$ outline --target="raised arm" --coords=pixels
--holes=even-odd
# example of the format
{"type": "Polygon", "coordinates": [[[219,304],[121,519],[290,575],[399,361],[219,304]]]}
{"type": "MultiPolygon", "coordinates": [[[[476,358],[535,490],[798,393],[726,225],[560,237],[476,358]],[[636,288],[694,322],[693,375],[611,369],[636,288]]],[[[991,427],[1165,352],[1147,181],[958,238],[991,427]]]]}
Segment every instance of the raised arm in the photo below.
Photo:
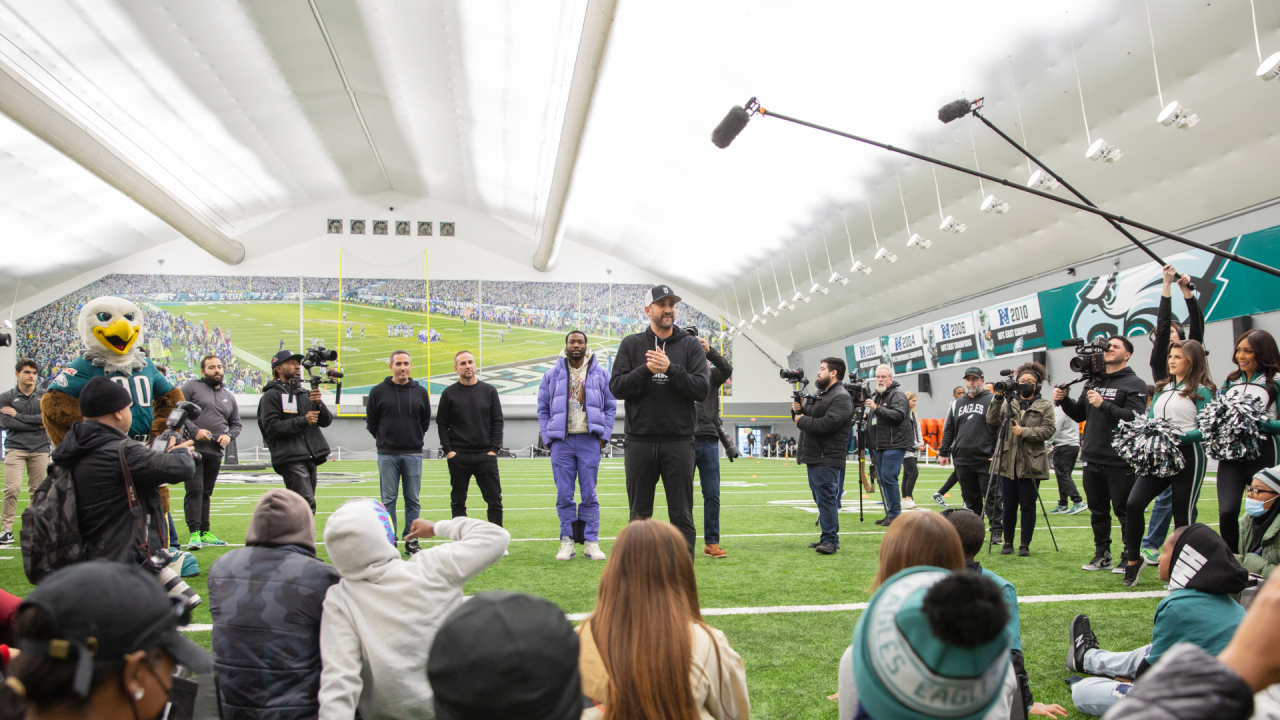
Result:
{"type": "Polygon", "coordinates": [[[646,392],[653,374],[644,363],[633,366],[627,346],[629,338],[625,338],[619,347],[612,370],[609,387],[615,398],[625,400],[637,397],[646,392]]]}

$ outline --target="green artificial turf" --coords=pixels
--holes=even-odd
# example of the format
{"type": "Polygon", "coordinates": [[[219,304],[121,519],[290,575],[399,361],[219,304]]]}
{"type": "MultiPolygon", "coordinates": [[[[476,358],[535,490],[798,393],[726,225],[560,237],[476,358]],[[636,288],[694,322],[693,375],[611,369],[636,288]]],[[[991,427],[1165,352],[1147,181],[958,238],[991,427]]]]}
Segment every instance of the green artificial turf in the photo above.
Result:
{"type": "MultiPolygon", "coordinates": [[[[857,495],[851,492],[841,515],[841,550],[824,558],[806,547],[817,538],[814,508],[803,469],[790,461],[741,459],[734,463],[722,461],[721,542],[729,557],[715,561],[698,554],[696,566],[703,609],[859,603],[869,600],[882,529],[871,523],[884,515],[872,498],[865,500],[865,523],[858,520],[857,495]]],[[[708,623],[723,630],[746,664],[755,718],[836,718],[836,703],[825,699],[836,690],[837,660],[849,643],[859,612],[806,612],[706,616],[708,623]]],[[[568,614],[590,612],[603,564],[578,557],[569,562],[554,561],[559,542],[554,490],[548,460],[501,460],[506,526],[513,536],[509,555],[467,584],[467,594],[500,588],[537,594],[557,602],[568,614]]],[[[1022,639],[1032,686],[1038,700],[1063,704],[1076,717],[1085,717],[1072,709],[1064,664],[1069,620],[1077,613],[1089,613],[1104,649],[1127,650],[1150,642],[1152,617],[1159,598],[1071,600],[1020,605],[1022,639]]],[[[1162,590],[1154,569],[1148,569],[1133,591],[1123,588],[1119,574],[1080,571],[1094,551],[1087,512],[1070,517],[1050,516],[1061,552],[1056,552],[1040,515],[1030,558],[983,554],[982,564],[1013,583],[1021,597],[1162,590]]],[[[257,497],[275,485],[221,482],[213,495],[213,532],[228,542],[241,544],[257,497]]],[[[329,514],[350,497],[378,497],[375,461],[333,461],[320,470],[359,476],[359,482],[330,482],[324,475],[317,495],[319,535],[329,514]]],[[[612,539],[629,518],[621,459],[603,461],[600,480],[602,550],[610,552],[612,539]]],[[[448,518],[449,492],[446,463],[432,459],[423,463],[422,514],[427,520],[448,518]]],[[[30,590],[21,570],[21,553],[16,547],[0,549],[0,587],[21,596],[30,590]]],[[[914,496],[921,506],[940,509],[929,500],[949,471],[933,466],[923,469],[914,496]]],[[[1202,519],[1216,520],[1216,495],[1211,477],[1198,502],[1202,519]]],[[[181,510],[182,487],[170,488],[181,539],[187,541],[181,510]]],[[[226,550],[207,547],[196,554],[203,570],[226,550]]],[[[468,506],[473,517],[484,517],[484,504],[473,486],[468,506]]],[[[1043,489],[1049,510],[1056,501],[1056,487],[1047,482],[1043,489]]],[[[206,605],[194,612],[193,624],[211,623],[206,605]]],[[[703,527],[702,499],[695,488],[695,523],[703,527]]],[[[197,593],[206,594],[204,574],[188,580],[197,593]]],[[[1112,529],[1113,550],[1118,557],[1121,544],[1118,525],[1112,529]]],[[[211,636],[205,630],[192,636],[207,647],[211,636]]],[[[947,502],[960,505],[958,487],[947,502]]],[[[656,516],[665,518],[665,508],[659,503],[656,516]]],[[[24,488],[19,510],[27,503],[24,488]]]]}

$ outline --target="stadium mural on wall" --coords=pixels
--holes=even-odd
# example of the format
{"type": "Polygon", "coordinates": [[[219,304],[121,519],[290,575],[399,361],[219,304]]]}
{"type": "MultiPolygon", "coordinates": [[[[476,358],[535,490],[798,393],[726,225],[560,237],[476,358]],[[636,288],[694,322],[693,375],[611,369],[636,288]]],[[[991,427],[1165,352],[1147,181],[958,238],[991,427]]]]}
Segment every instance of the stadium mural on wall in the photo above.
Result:
{"type": "MultiPolygon", "coordinates": [[[[642,301],[648,285],[628,284],[431,280],[428,303],[427,279],[189,276],[185,275],[108,275],[17,320],[18,354],[35,359],[45,382],[77,357],[80,345],[74,322],[81,304],[94,297],[112,295],[130,298],[145,310],[150,355],[176,385],[197,375],[202,356],[218,355],[226,367],[226,383],[236,393],[257,393],[270,373],[269,358],[281,349],[300,350],[317,343],[339,351],[339,364],[345,373],[343,395],[361,395],[388,375],[387,359],[392,350],[406,349],[414,360],[414,377],[437,393],[454,381],[453,354],[464,349],[476,354],[481,378],[507,394],[535,394],[543,373],[557,360],[568,329],[585,330],[598,362],[609,369],[620,338],[646,327],[642,301]]],[[[720,322],[683,303],[676,309],[679,326],[695,325],[710,338],[721,329],[720,322]]],[[[731,359],[733,346],[726,340],[722,351],[731,359]]]]}
{"type": "Polygon", "coordinates": [[[978,359],[980,353],[977,328],[974,313],[969,312],[936,322],[924,328],[926,336],[927,358],[930,367],[937,368],[949,365],[968,363],[978,359]]]}

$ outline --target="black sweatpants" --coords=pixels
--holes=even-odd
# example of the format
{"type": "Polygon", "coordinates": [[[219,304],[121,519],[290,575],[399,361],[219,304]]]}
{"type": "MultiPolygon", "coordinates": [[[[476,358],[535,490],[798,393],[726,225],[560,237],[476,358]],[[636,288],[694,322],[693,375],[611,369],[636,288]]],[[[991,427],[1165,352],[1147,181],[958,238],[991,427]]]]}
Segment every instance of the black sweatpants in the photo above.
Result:
{"type": "Polygon", "coordinates": [[[210,503],[222,459],[219,454],[199,453],[200,463],[192,478],[185,481],[185,492],[183,504],[184,513],[189,532],[210,532],[210,503]]]}
{"type": "Polygon", "coordinates": [[[1038,491],[1038,481],[1024,478],[1011,478],[1000,476],[1004,504],[1003,512],[1004,540],[1006,545],[1013,545],[1013,534],[1018,527],[1019,515],[1021,515],[1021,528],[1020,545],[1029,547],[1033,537],[1036,522],[1035,503],[1038,491]]]}
{"type": "Polygon", "coordinates": [[[1057,483],[1059,495],[1058,505],[1065,506],[1070,502],[1079,503],[1083,501],[1074,482],[1072,474],[1080,449],[1078,445],[1055,446],[1052,453],[1052,463],[1057,483]]]}
{"type": "Polygon", "coordinates": [[[988,515],[991,530],[995,533],[1003,535],[1002,517],[1003,513],[1001,491],[998,480],[992,484],[990,475],[986,471],[988,464],[974,466],[962,465],[955,466],[955,475],[960,486],[964,505],[980,516],[988,515]],[[983,507],[989,492],[991,496],[991,505],[983,507]]]}
{"type": "Polygon", "coordinates": [[[503,521],[503,510],[500,481],[497,457],[486,452],[456,452],[454,456],[447,460],[450,477],[452,517],[467,516],[466,504],[470,481],[473,476],[487,506],[487,521],[502,527],[503,521]]]}
{"type": "Polygon", "coordinates": [[[948,478],[937,492],[941,495],[944,495],[959,482],[957,475],[954,469],[948,478]]]}
{"type": "Polygon", "coordinates": [[[903,464],[901,493],[904,498],[914,499],[912,496],[915,484],[919,476],[918,461],[918,457],[904,457],[903,464]]]}
{"type": "Polygon", "coordinates": [[[1127,558],[1131,560],[1140,558],[1141,544],[1146,527],[1145,511],[1148,505],[1167,488],[1172,487],[1172,510],[1175,528],[1187,526],[1192,522],[1195,504],[1198,500],[1207,465],[1207,459],[1203,446],[1194,442],[1179,446],[1184,460],[1183,471],[1168,477],[1138,476],[1127,502],[1127,525],[1124,532],[1124,544],[1127,558]]]}
{"type": "Polygon", "coordinates": [[[317,484],[316,463],[309,459],[285,463],[277,466],[273,464],[273,469],[282,476],[286,488],[295,492],[302,496],[307,501],[314,515],[316,510],[315,491],[317,484]]]}
{"type": "MultiPolygon", "coordinates": [[[[1121,529],[1121,539],[1125,537],[1128,500],[1136,481],[1134,473],[1128,465],[1102,465],[1087,462],[1083,471],[1083,485],[1088,502],[1096,552],[1111,551],[1111,513],[1114,512],[1121,529]]],[[[1140,529],[1144,523],[1139,522],[1140,529]]]]}
{"type": "Polygon", "coordinates": [[[692,512],[695,459],[693,438],[661,442],[640,441],[627,437],[624,446],[624,465],[631,520],[652,518],[657,483],[661,477],[668,509],[668,519],[684,536],[692,556],[695,547],[696,533],[692,512]]]}
{"type": "Polygon", "coordinates": [[[1240,461],[1219,461],[1217,473],[1217,492],[1219,507],[1219,533],[1234,553],[1238,553],[1239,533],[1239,518],[1244,490],[1250,485],[1254,475],[1262,470],[1276,465],[1278,455],[1276,446],[1279,436],[1263,435],[1260,456],[1254,460],[1240,461]]]}

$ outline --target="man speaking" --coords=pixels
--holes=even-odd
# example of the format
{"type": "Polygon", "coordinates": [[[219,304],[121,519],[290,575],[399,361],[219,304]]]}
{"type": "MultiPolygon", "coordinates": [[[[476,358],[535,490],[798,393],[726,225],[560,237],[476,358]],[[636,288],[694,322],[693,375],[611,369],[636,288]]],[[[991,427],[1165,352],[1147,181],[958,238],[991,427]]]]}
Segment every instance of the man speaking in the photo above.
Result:
{"type": "Polygon", "coordinates": [[[675,306],[681,299],[666,285],[657,285],[648,292],[645,309],[651,325],[642,332],[627,336],[619,345],[609,385],[615,398],[625,401],[625,426],[624,463],[631,520],[651,517],[657,481],[661,477],[667,502],[669,521],[682,532],[692,556],[696,534],[692,513],[694,464],[694,436],[698,427],[695,403],[707,399],[710,387],[710,375],[707,358],[697,337],[675,326],[675,306]]]}

